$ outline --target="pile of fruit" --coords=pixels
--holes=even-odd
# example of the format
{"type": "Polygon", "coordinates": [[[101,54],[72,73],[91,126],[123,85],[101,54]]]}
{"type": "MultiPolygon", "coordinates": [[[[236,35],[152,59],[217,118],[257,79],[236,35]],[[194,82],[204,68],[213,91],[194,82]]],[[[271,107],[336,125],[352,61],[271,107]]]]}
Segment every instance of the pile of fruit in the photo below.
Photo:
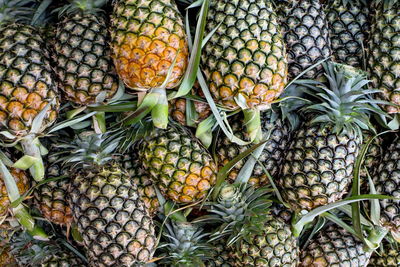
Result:
{"type": "Polygon", "coordinates": [[[88,266],[92,267],[157,266],[232,266],[349,266],[400,266],[400,75],[400,0],[57,0],[0,0],[0,266],[88,266]]]}

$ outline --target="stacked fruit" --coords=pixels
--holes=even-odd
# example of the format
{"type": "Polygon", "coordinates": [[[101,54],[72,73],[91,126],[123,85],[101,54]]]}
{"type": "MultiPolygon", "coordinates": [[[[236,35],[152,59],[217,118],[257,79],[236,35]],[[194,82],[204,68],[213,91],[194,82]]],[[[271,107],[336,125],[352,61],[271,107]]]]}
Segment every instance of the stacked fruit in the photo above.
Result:
{"type": "Polygon", "coordinates": [[[400,133],[400,0],[394,0],[142,0],[0,0],[0,266],[305,266],[400,266],[400,133]]]}

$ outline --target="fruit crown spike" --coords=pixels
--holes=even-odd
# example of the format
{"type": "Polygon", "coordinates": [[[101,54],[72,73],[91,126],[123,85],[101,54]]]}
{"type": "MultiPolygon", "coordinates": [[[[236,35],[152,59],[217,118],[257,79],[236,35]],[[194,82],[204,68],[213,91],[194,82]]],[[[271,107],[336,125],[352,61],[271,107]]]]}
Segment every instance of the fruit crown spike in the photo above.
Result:
{"type": "Polygon", "coordinates": [[[33,3],[33,0],[0,0],[0,25],[7,23],[14,22],[29,24],[32,18],[33,12],[34,14],[34,9],[28,5],[33,3]]]}
{"type": "Polygon", "coordinates": [[[64,15],[69,15],[81,12],[84,13],[89,13],[94,14],[102,12],[104,12],[105,11],[101,9],[108,1],[109,0],[69,0],[70,4],[66,5],[55,10],[57,12],[59,12],[59,17],[63,16],[64,15]]]}
{"type": "Polygon", "coordinates": [[[91,168],[94,166],[101,166],[105,164],[113,159],[112,155],[115,151],[118,146],[120,139],[107,134],[96,134],[92,132],[84,132],[76,136],[72,144],[66,143],[54,147],[59,148],[64,151],[61,153],[67,153],[68,155],[64,157],[61,157],[59,161],[63,161],[67,165],[74,167],[85,168],[91,168]]]}
{"type": "Polygon", "coordinates": [[[308,94],[316,98],[316,101],[311,101],[309,105],[305,106],[302,110],[307,113],[316,114],[310,124],[319,124],[333,126],[334,132],[338,134],[345,133],[353,133],[362,136],[361,129],[375,131],[370,122],[370,116],[378,110],[370,104],[373,103],[372,95],[377,90],[369,90],[365,87],[369,82],[362,71],[347,65],[332,63],[325,63],[324,66],[329,85],[320,83],[316,85],[306,85],[307,89],[303,90],[308,94]]]}

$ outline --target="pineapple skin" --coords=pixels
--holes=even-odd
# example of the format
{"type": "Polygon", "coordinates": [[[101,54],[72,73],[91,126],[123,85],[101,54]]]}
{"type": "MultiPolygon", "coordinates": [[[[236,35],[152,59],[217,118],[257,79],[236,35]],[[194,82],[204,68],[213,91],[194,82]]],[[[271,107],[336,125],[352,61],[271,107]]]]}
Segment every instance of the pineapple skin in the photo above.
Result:
{"type": "Polygon", "coordinates": [[[358,68],[362,68],[365,54],[364,49],[367,45],[366,40],[368,39],[368,35],[371,26],[369,20],[370,12],[368,6],[359,1],[353,1],[345,6],[342,0],[331,0],[327,2],[326,13],[329,24],[329,28],[334,61],[340,63],[344,63],[358,68]]]}
{"type": "MultiPolygon", "coordinates": [[[[290,77],[294,78],[311,66],[332,55],[331,42],[329,36],[328,21],[323,7],[318,0],[278,0],[279,12],[279,16],[283,26],[284,40],[287,47],[288,54],[289,72],[290,77]]],[[[320,65],[305,73],[301,78],[311,79],[320,77],[323,72],[323,67],[320,65]]]]}
{"type": "Polygon", "coordinates": [[[71,267],[83,267],[87,265],[80,258],[69,251],[60,251],[53,255],[50,255],[44,258],[42,262],[40,263],[40,267],[64,267],[62,266],[71,267]]]}
{"type": "Polygon", "coordinates": [[[174,0],[139,0],[122,0],[116,2],[113,7],[110,30],[111,34],[111,46],[112,56],[118,74],[127,86],[132,89],[142,91],[161,86],[165,80],[170,68],[175,61],[171,76],[166,88],[170,89],[179,85],[181,79],[186,70],[188,63],[188,44],[182,17],[178,9],[174,0]]]}
{"type": "MultiPolygon", "coordinates": [[[[269,138],[259,159],[259,160],[273,178],[277,178],[279,174],[290,138],[290,128],[288,124],[280,119],[272,121],[271,112],[268,111],[261,114],[261,123],[264,136],[268,136],[269,138]]],[[[216,153],[218,160],[219,169],[223,168],[226,164],[241,153],[249,149],[249,146],[240,146],[230,141],[228,137],[222,135],[217,143],[216,153]]],[[[269,184],[269,180],[262,167],[257,162],[248,183],[256,187],[260,187],[269,184]]],[[[246,133],[243,122],[238,115],[232,118],[231,122],[230,122],[234,135],[243,140],[249,140],[248,134],[246,133]]],[[[229,173],[228,178],[230,182],[234,182],[238,174],[245,163],[245,160],[240,160],[229,173]]]]}
{"type": "Polygon", "coordinates": [[[216,183],[217,167],[209,153],[193,135],[186,129],[179,125],[170,123],[166,130],[156,129],[140,144],[139,152],[142,163],[145,168],[149,173],[163,195],[167,198],[179,203],[190,203],[198,201],[204,198],[213,185],[216,183]]]}
{"type": "MultiPolygon", "coordinates": [[[[376,187],[377,194],[381,194],[396,197],[400,189],[400,148],[399,137],[394,139],[392,144],[385,150],[382,161],[379,165],[374,177],[373,176],[373,181],[376,187]]],[[[386,199],[380,200],[381,212],[381,221],[389,230],[398,235],[400,234],[400,201],[386,199]]]]}
{"type": "Polygon", "coordinates": [[[128,172],[133,182],[137,187],[139,194],[150,214],[153,218],[155,216],[160,206],[156,193],[155,188],[154,182],[152,180],[150,175],[142,165],[139,159],[139,155],[135,149],[131,149],[122,155],[117,155],[113,158],[120,163],[123,168],[128,172]]]}
{"type": "MultiPolygon", "coordinates": [[[[400,78],[399,74],[400,64],[400,59],[398,55],[400,48],[400,44],[399,40],[400,36],[400,3],[397,3],[390,9],[386,11],[382,5],[377,6],[373,15],[369,45],[368,69],[372,83],[372,88],[377,88],[381,90],[381,95],[385,100],[397,105],[400,105],[400,78]]],[[[388,113],[400,113],[400,108],[395,106],[385,106],[388,113]]]]}
{"type": "Polygon", "coordinates": [[[93,267],[114,266],[140,266],[151,259],[155,249],[156,239],[153,221],[149,215],[144,203],[140,198],[138,191],[127,173],[117,163],[108,163],[97,169],[84,169],[75,175],[71,184],[70,201],[73,215],[79,231],[83,238],[83,242],[88,254],[89,266],[93,267]]]}
{"type": "Polygon", "coordinates": [[[53,123],[57,119],[59,106],[58,91],[50,64],[50,57],[44,41],[40,36],[39,30],[31,26],[22,24],[13,23],[0,26],[0,122],[0,130],[6,130],[17,136],[26,136],[31,129],[34,118],[50,103],[50,108],[46,114],[38,132],[41,132],[53,123]]]}
{"type": "Polygon", "coordinates": [[[242,105],[246,105],[251,109],[257,107],[261,110],[268,109],[272,101],[280,96],[287,82],[287,68],[286,51],[277,16],[273,9],[270,1],[258,0],[246,0],[220,1],[212,0],[210,4],[206,27],[206,33],[210,32],[222,23],[204,47],[202,55],[202,66],[211,93],[215,101],[227,108],[233,109],[238,108],[235,98],[239,97],[243,101],[242,105]]]}
{"type": "Polygon", "coordinates": [[[340,267],[351,266],[367,266],[368,263],[371,256],[371,252],[364,252],[363,248],[364,244],[349,233],[336,225],[332,225],[320,231],[317,235],[301,253],[301,260],[300,267],[319,266],[336,266],[340,267]]]}
{"type": "Polygon", "coordinates": [[[384,252],[379,255],[376,253],[373,254],[370,260],[370,262],[368,266],[373,267],[396,267],[400,266],[400,252],[395,248],[393,248],[385,244],[383,247],[384,247],[384,252]]]}
{"type": "Polygon", "coordinates": [[[56,30],[53,59],[55,63],[59,84],[67,99],[75,104],[84,106],[96,103],[96,98],[100,93],[104,94],[105,99],[111,98],[116,92],[118,88],[118,81],[117,77],[110,54],[110,49],[108,45],[109,40],[109,36],[105,18],[101,15],[97,14],[86,14],[78,13],[73,15],[65,17],[59,24],[56,30]]]}
{"type": "Polygon", "coordinates": [[[320,125],[310,125],[306,122],[295,132],[286,155],[283,166],[281,175],[279,176],[278,183],[282,191],[283,196],[294,211],[309,210],[341,200],[348,190],[352,182],[354,165],[360,149],[360,139],[350,132],[346,134],[337,135],[333,133],[331,128],[320,125]]]}

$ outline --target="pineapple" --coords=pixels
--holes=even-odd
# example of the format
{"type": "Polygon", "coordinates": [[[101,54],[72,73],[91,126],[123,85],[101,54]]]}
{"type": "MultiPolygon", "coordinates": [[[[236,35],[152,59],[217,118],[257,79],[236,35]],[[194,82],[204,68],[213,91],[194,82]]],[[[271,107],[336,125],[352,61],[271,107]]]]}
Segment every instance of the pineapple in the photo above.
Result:
{"type": "Polygon", "coordinates": [[[363,251],[364,244],[345,230],[336,225],[330,225],[318,233],[316,237],[313,238],[305,249],[301,252],[301,263],[299,266],[305,267],[314,266],[318,266],[322,267],[327,266],[358,266],[362,267],[367,265],[372,253],[363,251]]]}
{"type": "Polygon", "coordinates": [[[284,160],[282,172],[278,179],[278,183],[285,201],[290,204],[292,209],[297,212],[304,210],[309,210],[341,200],[348,190],[352,182],[354,165],[359,152],[362,141],[362,130],[374,129],[369,121],[370,109],[373,107],[363,103],[367,100],[373,102],[370,98],[370,92],[362,89],[368,82],[363,75],[351,67],[331,63],[324,64],[329,80],[329,85],[323,84],[316,86],[311,86],[307,92],[318,98],[302,109],[306,114],[304,121],[297,131],[293,135],[293,139],[289,142],[288,151],[284,160]]]}
{"type": "Polygon", "coordinates": [[[224,1],[211,0],[206,28],[206,32],[212,32],[221,22],[221,24],[204,47],[202,55],[202,68],[205,74],[210,91],[216,103],[228,109],[243,109],[245,117],[245,123],[251,140],[257,140],[261,138],[261,127],[259,121],[259,112],[270,108],[271,103],[281,95],[287,83],[287,65],[286,52],[277,15],[272,7],[271,0],[242,0],[224,1]]]}
{"type": "Polygon", "coordinates": [[[106,18],[102,13],[101,6],[107,1],[81,0],[70,0],[71,3],[59,9],[62,19],[57,26],[54,47],[55,52],[53,56],[56,66],[56,72],[58,76],[60,87],[65,95],[66,99],[77,105],[85,106],[96,103],[112,97],[116,92],[118,88],[118,81],[110,54],[109,39],[106,18]]]}
{"type": "Polygon", "coordinates": [[[120,164],[112,160],[111,154],[118,144],[119,139],[107,140],[105,136],[85,132],[79,135],[73,144],[66,144],[59,147],[72,153],[62,159],[68,164],[71,164],[72,179],[70,191],[70,203],[74,219],[77,224],[77,228],[83,239],[83,244],[87,251],[89,266],[135,266],[143,264],[151,260],[154,252],[156,241],[153,222],[145,205],[140,197],[136,186],[130,177],[128,172],[122,168],[120,164]]]}
{"type": "Polygon", "coordinates": [[[329,23],[329,28],[333,55],[334,61],[347,64],[359,68],[364,66],[365,57],[364,50],[367,38],[370,31],[369,15],[369,9],[365,1],[366,0],[329,0],[326,7],[327,19],[329,23]]]}
{"type": "Polygon", "coordinates": [[[385,242],[383,244],[383,251],[376,251],[372,256],[370,260],[370,262],[368,266],[373,267],[396,267],[400,266],[400,251],[397,244],[390,245],[389,243],[385,242]]]}
{"type": "Polygon", "coordinates": [[[165,256],[160,262],[166,266],[176,267],[187,266],[203,266],[203,262],[207,259],[211,249],[205,241],[207,234],[203,233],[203,230],[196,225],[188,222],[170,222],[165,225],[166,229],[162,232],[166,240],[161,246],[165,252],[161,255],[165,256]]]}
{"type": "MultiPolygon", "coordinates": [[[[368,193],[368,190],[366,189],[368,182],[368,174],[371,178],[375,176],[374,175],[378,166],[381,161],[383,153],[383,149],[382,147],[383,143],[383,139],[378,136],[372,142],[368,148],[363,164],[360,170],[360,177],[362,185],[362,189],[364,189],[364,193],[368,193]]],[[[363,145],[375,135],[372,133],[367,131],[363,131],[363,145]]]]}
{"type": "Polygon", "coordinates": [[[188,64],[188,44],[182,17],[174,1],[175,0],[143,0],[139,1],[135,0],[119,0],[114,3],[110,29],[111,35],[111,46],[112,56],[118,75],[124,82],[126,86],[134,90],[145,91],[149,89],[160,87],[164,82],[171,67],[172,67],[172,73],[166,87],[168,89],[174,88],[179,84],[188,64]]]}
{"type": "MultiPolygon", "coordinates": [[[[396,0],[373,0],[374,5],[373,7],[375,11],[373,15],[369,45],[368,69],[373,88],[379,88],[384,99],[396,105],[400,105],[400,76],[399,72],[400,66],[400,59],[398,55],[400,47],[399,37],[400,39],[400,1],[396,0]]],[[[389,113],[400,113],[400,107],[392,106],[388,105],[386,109],[389,113]]]]}
{"type": "Polygon", "coordinates": [[[18,137],[24,137],[28,135],[32,129],[34,118],[49,104],[51,104],[41,124],[36,130],[35,134],[41,133],[57,119],[59,105],[57,88],[50,64],[50,56],[44,41],[40,35],[38,29],[28,24],[33,10],[29,9],[24,5],[30,1],[18,0],[5,0],[0,3],[0,119],[0,132],[5,130],[18,137]]]}
{"type": "Polygon", "coordinates": [[[164,196],[178,203],[190,203],[198,201],[204,198],[216,181],[217,167],[208,151],[201,145],[200,141],[193,136],[187,129],[175,123],[171,122],[166,130],[156,128],[141,141],[139,152],[142,163],[164,196]]]}
{"type": "Polygon", "coordinates": [[[154,184],[150,177],[150,175],[144,168],[139,160],[139,155],[135,149],[131,149],[122,155],[115,155],[114,158],[116,161],[120,162],[121,166],[128,172],[134,184],[137,186],[139,194],[150,214],[150,215],[155,216],[160,206],[156,193],[154,184]]]}
{"type": "MultiPolygon", "coordinates": [[[[283,26],[284,38],[287,47],[289,67],[289,74],[291,78],[295,78],[308,68],[320,61],[331,56],[332,53],[328,27],[328,23],[325,12],[322,5],[319,0],[280,0],[277,2],[279,9],[279,16],[283,26]]],[[[302,77],[309,79],[320,77],[323,72],[323,65],[320,65],[305,73],[302,77]]]]}
{"type": "Polygon", "coordinates": [[[46,179],[56,178],[62,176],[67,176],[66,178],[49,181],[37,187],[34,191],[34,199],[36,205],[46,219],[53,223],[69,228],[73,222],[73,218],[71,208],[67,201],[70,182],[69,171],[64,169],[59,159],[58,155],[61,151],[56,148],[55,147],[57,141],[61,141],[61,135],[55,139],[52,140],[52,145],[48,154],[46,162],[47,163],[46,170],[46,179]]]}
{"type": "MultiPolygon", "coordinates": [[[[276,178],[279,173],[290,137],[290,128],[287,122],[279,118],[271,111],[266,111],[261,114],[262,129],[264,136],[269,138],[259,159],[272,177],[276,178]]],[[[240,146],[230,141],[228,137],[222,135],[221,138],[217,141],[216,152],[218,159],[218,164],[220,169],[235,157],[249,148],[248,146],[240,146]]],[[[248,183],[254,186],[259,187],[268,184],[269,180],[262,167],[257,163],[254,168],[253,173],[248,183]]],[[[235,135],[241,139],[248,140],[249,138],[243,127],[243,122],[240,117],[236,116],[231,119],[230,124],[235,135]]],[[[246,160],[240,160],[229,173],[228,178],[230,182],[234,182],[241,168],[242,168],[246,160]]]]}
{"type": "Polygon", "coordinates": [[[231,247],[227,247],[226,245],[227,241],[223,239],[211,243],[212,248],[210,256],[211,258],[204,263],[208,267],[233,267],[235,263],[234,259],[232,257],[233,250],[231,247]]]}
{"type": "MultiPolygon", "coordinates": [[[[400,138],[398,135],[384,152],[382,161],[380,162],[373,178],[377,193],[394,197],[398,197],[400,188],[400,144],[399,142],[400,138]]],[[[395,200],[384,199],[380,200],[381,212],[381,222],[387,229],[391,231],[394,237],[398,240],[400,240],[400,200],[395,200]]]]}
{"type": "Polygon", "coordinates": [[[234,262],[233,266],[298,266],[299,250],[296,238],[292,234],[290,227],[270,212],[268,208],[268,201],[265,197],[265,188],[255,189],[251,186],[234,184],[232,185],[227,184],[222,186],[217,200],[211,204],[210,212],[211,216],[206,216],[204,220],[211,223],[215,222],[220,225],[215,233],[213,234],[214,238],[222,239],[227,238],[227,242],[225,246],[225,251],[232,251],[231,257],[234,262]]]}

